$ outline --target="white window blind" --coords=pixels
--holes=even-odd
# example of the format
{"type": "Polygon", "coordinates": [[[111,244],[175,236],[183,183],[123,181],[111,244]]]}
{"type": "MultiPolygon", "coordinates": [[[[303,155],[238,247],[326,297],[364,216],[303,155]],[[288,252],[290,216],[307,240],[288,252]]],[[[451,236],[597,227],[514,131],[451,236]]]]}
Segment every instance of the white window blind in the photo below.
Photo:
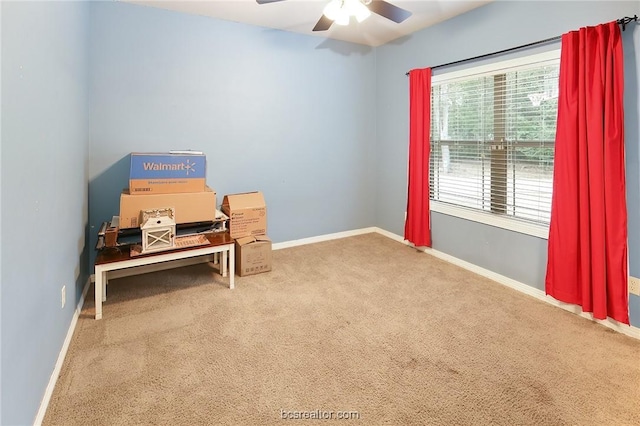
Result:
{"type": "Polygon", "coordinates": [[[506,62],[435,76],[432,81],[431,106],[431,139],[430,192],[432,200],[463,208],[525,222],[549,225],[552,188],[554,144],[556,126],[559,66],[559,50],[506,62]]]}

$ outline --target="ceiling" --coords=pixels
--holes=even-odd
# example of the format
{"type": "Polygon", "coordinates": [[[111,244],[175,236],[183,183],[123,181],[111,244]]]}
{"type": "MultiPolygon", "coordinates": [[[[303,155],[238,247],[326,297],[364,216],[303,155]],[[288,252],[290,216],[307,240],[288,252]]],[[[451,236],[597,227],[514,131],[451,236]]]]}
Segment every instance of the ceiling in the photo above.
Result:
{"type": "Polygon", "coordinates": [[[125,2],[134,3],[192,14],[212,17],[220,19],[321,37],[347,41],[374,47],[379,46],[483,5],[494,0],[479,0],[475,1],[459,0],[426,0],[418,1],[388,0],[394,5],[412,12],[412,16],[400,24],[391,21],[375,14],[359,24],[353,18],[349,26],[332,25],[329,30],[321,32],[311,32],[320,17],[324,7],[330,0],[289,0],[260,5],[254,0],[191,0],[187,1],[165,0],[119,0],[125,2]]]}

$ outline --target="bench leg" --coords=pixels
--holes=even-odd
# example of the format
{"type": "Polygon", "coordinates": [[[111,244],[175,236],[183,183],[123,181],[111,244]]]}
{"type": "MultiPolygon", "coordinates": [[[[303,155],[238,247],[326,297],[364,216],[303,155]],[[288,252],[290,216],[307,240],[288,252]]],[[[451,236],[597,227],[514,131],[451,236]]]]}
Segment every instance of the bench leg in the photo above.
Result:
{"type": "Polygon", "coordinates": [[[94,287],[95,297],[95,319],[99,321],[102,317],[102,309],[103,295],[104,285],[103,281],[107,273],[102,272],[98,267],[96,267],[95,276],[95,283],[94,287]]]}
{"type": "Polygon", "coordinates": [[[225,250],[221,252],[222,254],[222,258],[220,266],[220,272],[223,277],[226,277],[227,275],[227,251],[225,250]]]}
{"type": "MultiPolygon", "coordinates": [[[[230,289],[234,289],[234,285],[235,265],[235,244],[232,243],[229,247],[229,273],[228,271],[229,277],[230,289]]],[[[227,253],[225,250],[223,253],[227,253]]]]}
{"type": "Polygon", "coordinates": [[[102,282],[103,290],[102,297],[102,301],[105,302],[107,297],[107,287],[108,281],[107,274],[108,273],[104,272],[102,274],[102,282]]]}

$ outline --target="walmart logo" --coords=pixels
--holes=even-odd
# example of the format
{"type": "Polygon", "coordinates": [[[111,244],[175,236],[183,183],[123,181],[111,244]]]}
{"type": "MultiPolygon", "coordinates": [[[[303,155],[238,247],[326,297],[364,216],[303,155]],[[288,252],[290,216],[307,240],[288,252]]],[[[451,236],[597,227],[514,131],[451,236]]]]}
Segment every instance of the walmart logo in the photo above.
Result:
{"type": "Polygon", "coordinates": [[[186,172],[187,177],[191,173],[196,173],[195,163],[187,159],[186,162],[170,164],[169,163],[153,162],[143,162],[143,169],[146,171],[182,171],[186,172]]]}
{"type": "Polygon", "coordinates": [[[129,177],[133,180],[142,179],[175,179],[179,178],[198,179],[204,179],[206,174],[206,161],[204,156],[180,156],[156,154],[132,154],[129,177]]]}

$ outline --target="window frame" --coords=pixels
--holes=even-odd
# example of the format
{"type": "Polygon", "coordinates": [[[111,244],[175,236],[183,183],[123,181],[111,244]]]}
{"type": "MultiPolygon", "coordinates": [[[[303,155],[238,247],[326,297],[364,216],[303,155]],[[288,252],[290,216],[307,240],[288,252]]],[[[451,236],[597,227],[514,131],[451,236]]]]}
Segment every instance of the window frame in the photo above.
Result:
{"type": "MultiPolygon", "coordinates": [[[[544,239],[548,239],[549,225],[534,223],[522,220],[516,217],[478,210],[468,207],[458,206],[448,203],[430,199],[430,211],[460,218],[544,239]]],[[[501,71],[515,71],[519,68],[528,68],[537,63],[541,66],[554,64],[559,66],[560,60],[560,48],[544,52],[532,54],[482,65],[474,66],[463,69],[446,72],[432,76],[431,86],[442,83],[458,81],[480,76],[497,74],[501,71]]]]}

